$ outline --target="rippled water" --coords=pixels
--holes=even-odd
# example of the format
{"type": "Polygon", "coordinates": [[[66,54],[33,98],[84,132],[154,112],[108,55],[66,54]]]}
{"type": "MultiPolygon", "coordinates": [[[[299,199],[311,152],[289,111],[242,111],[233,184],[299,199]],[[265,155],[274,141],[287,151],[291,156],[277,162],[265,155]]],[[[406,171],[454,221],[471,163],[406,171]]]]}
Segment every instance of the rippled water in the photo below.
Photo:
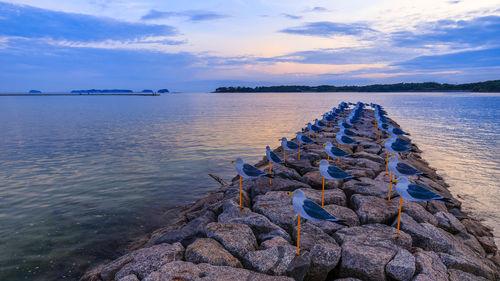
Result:
{"type": "Polygon", "coordinates": [[[437,93],[281,93],[230,94],[189,93],[185,94],[168,94],[158,97],[111,97],[107,96],[45,97],[0,97],[0,280],[50,280],[75,279],[90,263],[107,258],[112,258],[117,247],[157,225],[161,211],[173,206],[193,201],[219,186],[206,174],[214,173],[228,180],[236,174],[230,161],[241,155],[247,162],[257,162],[264,154],[266,145],[279,146],[278,138],[284,136],[292,137],[304,125],[343,100],[373,102],[383,105],[391,117],[410,133],[412,139],[424,152],[423,156],[451,185],[452,192],[464,200],[464,208],[485,219],[486,223],[495,228],[496,237],[500,237],[500,172],[500,94],[437,93]]]}

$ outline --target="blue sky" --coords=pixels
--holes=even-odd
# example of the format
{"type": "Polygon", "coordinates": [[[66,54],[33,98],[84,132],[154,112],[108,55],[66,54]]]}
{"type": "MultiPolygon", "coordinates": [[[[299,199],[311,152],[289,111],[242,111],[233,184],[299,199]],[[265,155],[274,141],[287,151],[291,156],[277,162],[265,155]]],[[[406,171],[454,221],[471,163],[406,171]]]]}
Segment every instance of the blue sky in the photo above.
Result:
{"type": "Polygon", "coordinates": [[[201,0],[179,1],[153,0],[21,0],[17,1],[0,1],[0,92],[25,92],[32,88],[47,91],[68,91],[74,89],[101,88],[127,88],[135,90],[167,88],[176,91],[210,91],[219,86],[237,85],[242,86],[289,84],[317,85],[322,84],[343,85],[381,83],[433,81],[452,83],[460,83],[496,79],[500,77],[500,8],[499,1],[477,0],[449,1],[426,0],[418,1],[389,0],[313,1],[266,1],[262,0],[230,1],[201,0]]]}

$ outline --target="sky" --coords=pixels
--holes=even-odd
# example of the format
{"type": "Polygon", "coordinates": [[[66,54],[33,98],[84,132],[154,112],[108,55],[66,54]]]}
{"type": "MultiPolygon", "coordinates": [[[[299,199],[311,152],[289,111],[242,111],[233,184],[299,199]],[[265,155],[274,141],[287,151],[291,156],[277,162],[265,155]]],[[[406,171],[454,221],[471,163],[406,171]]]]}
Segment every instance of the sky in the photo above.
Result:
{"type": "Polygon", "coordinates": [[[450,83],[462,83],[500,79],[500,0],[371,0],[330,1],[200,0],[181,1],[159,0],[29,0],[0,1],[0,92],[24,92],[34,89],[50,92],[80,89],[130,89],[135,90],[167,88],[172,91],[212,91],[222,86],[297,85],[362,85],[378,83],[419,82],[432,81],[450,83]]]}

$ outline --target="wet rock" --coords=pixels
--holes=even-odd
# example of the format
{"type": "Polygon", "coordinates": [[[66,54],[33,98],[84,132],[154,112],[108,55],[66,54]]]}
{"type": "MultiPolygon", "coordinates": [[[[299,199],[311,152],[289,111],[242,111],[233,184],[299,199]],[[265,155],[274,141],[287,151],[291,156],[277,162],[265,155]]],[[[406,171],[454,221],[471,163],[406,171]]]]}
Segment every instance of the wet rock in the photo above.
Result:
{"type": "Polygon", "coordinates": [[[274,238],[267,240],[261,243],[259,249],[262,250],[280,246],[287,246],[291,244],[286,240],[281,237],[274,237],[274,238]]]}
{"type": "Polygon", "coordinates": [[[438,222],[436,218],[423,207],[419,204],[414,202],[409,201],[405,201],[402,205],[402,212],[406,213],[407,214],[411,217],[417,222],[420,223],[424,223],[424,222],[437,226],[438,222]]]}
{"type": "Polygon", "coordinates": [[[376,224],[370,224],[357,227],[343,228],[332,235],[342,247],[342,254],[339,272],[341,277],[355,277],[364,280],[385,280],[385,266],[390,262],[400,249],[409,249],[411,245],[411,237],[404,232],[400,232],[399,236],[395,236],[395,229],[386,225],[376,224]]]}
{"type": "Polygon", "coordinates": [[[227,281],[246,281],[250,280],[255,281],[293,281],[293,278],[282,276],[271,276],[251,271],[246,269],[223,266],[215,266],[208,264],[194,264],[189,262],[175,261],[164,265],[158,270],[152,273],[143,280],[144,281],[184,280],[203,280],[210,281],[208,280],[227,281]]]}
{"type": "Polygon", "coordinates": [[[225,249],[229,251],[233,255],[241,260],[245,256],[247,252],[257,250],[257,242],[255,237],[250,227],[246,225],[242,224],[237,224],[215,223],[216,222],[206,225],[206,236],[214,239],[223,245],[225,249]]]}
{"type": "Polygon", "coordinates": [[[126,255],[106,265],[101,272],[101,277],[103,281],[119,279],[131,274],[135,274],[138,278],[142,279],[150,273],[156,270],[166,263],[182,259],[184,255],[184,248],[179,242],[174,244],[163,244],[137,250],[126,255]]]}
{"type": "Polygon", "coordinates": [[[448,212],[448,211],[444,202],[433,200],[431,201],[427,201],[424,203],[422,203],[428,211],[432,214],[434,214],[441,211],[442,212],[448,212]]]}
{"type": "Polygon", "coordinates": [[[240,209],[238,205],[231,201],[226,201],[223,206],[223,210],[222,214],[218,218],[218,222],[223,223],[236,223],[248,225],[252,230],[257,237],[258,241],[262,241],[276,237],[283,237],[286,241],[291,241],[290,235],[284,230],[277,225],[273,223],[266,217],[260,214],[253,212],[247,208],[240,209]]]}
{"type": "Polygon", "coordinates": [[[214,265],[221,266],[242,267],[240,261],[234,257],[226,250],[218,242],[213,239],[209,238],[200,238],[191,244],[186,248],[185,257],[186,261],[197,263],[208,263],[214,265]]]}
{"type": "Polygon", "coordinates": [[[455,235],[454,236],[459,239],[458,240],[462,241],[463,244],[467,246],[471,249],[477,254],[481,257],[485,257],[486,253],[477,238],[465,232],[462,232],[455,235]]]}
{"type": "Polygon", "coordinates": [[[417,274],[413,280],[418,280],[425,281],[423,280],[448,281],[447,269],[445,265],[441,261],[439,257],[436,253],[417,249],[417,252],[414,254],[415,258],[416,272],[417,274]]]}
{"type": "Polygon", "coordinates": [[[468,232],[477,237],[482,237],[484,236],[493,237],[493,235],[491,229],[485,226],[478,221],[473,219],[465,219],[460,222],[466,227],[467,231],[468,232]]]}
{"type": "Polygon", "coordinates": [[[372,196],[365,196],[356,194],[351,197],[351,205],[358,216],[361,224],[380,223],[388,223],[392,221],[397,216],[399,208],[397,200],[392,200],[389,202],[384,199],[372,196]]]}
{"type": "Polygon", "coordinates": [[[125,276],[117,280],[120,281],[139,281],[139,280],[135,274],[132,274],[125,276]]]}
{"type": "Polygon", "coordinates": [[[440,211],[440,212],[435,213],[434,215],[438,222],[438,227],[439,227],[453,234],[465,231],[465,227],[463,225],[456,217],[449,213],[440,211]]]}
{"type": "MultiPolygon", "coordinates": [[[[255,189],[255,181],[253,180],[244,181],[242,185],[241,200],[242,198],[242,207],[250,207],[251,205],[251,198],[249,193],[254,187],[255,189]]],[[[234,185],[236,186],[232,186],[225,190],[225,201],[227,200],[231,200],[237,204],[238,206],[240,201],[239,202],[240,193],[238,184],[234,185]]]]}
{"type": "MultiPolygon", "coordinates": [[[[322,184],[323,178],[319,171],[315,170],[316,171],[311,171],[307,173],[303,176],[304,181],[313,188],[320,189],[322,188],[322,184]]],[[[339,187],[343,184],[341,180],[329,180],[325,179],[325,189],[334,189],[339,187]]]]}
{"type": "MultiPolygon", "coordinates": [[[[349,197],[355,194],[358,194],[378,197],[383,199],[387,199],[388,195],[389,187],[389,183],[384,181],[374,180],[370,178],[363,177],[356,180],[352,180],[345,183],[341,188],[349,197]]],[[[398,195],[394,187],[391,190],[391,198],[392,198],[398,195]]]]}
{"type": "Polygon", "coordinates": [[[80,281],[102,281],[100,274],[105,266],[106,265],[103,264],[96,266],[85,272],[85,273],[80,279],[80,281]]]}
{"type": "Polygon", "coordinates": [[[215,221],[216,219],[215,213],[209,210],[207,210],[202,216],[191,221],[186,225],[182,228],[173,230],[163,234],[162,236],[158,237],[153,240],[150,240],[149,244],[173,243],[178,242],[182,243],[185,247],[195,240],[200,237],[204,237],[205,233],[205,226],[209,223],[215,221]]]}
{"type": "Polygon", "coordinates": [[[251,197],[255,199],[255,196],[264,194],[270,191],[292,191],[299,188],[310,188],[310,186],[303,182],[291,179],[287,179],[278,177],[272,178],[272,184],[269,184],[269,178],[265,177],[257,179],[255,183],[255,187],[251,189],[251,197]]]}
{"type": "Polygon", "coordinates": [[[482,237],[476,237],[483,248],[487,253],[496,253],[498,250],[493,237],[484,236],[482,237]]]}
{"type": "Polygon", "coordinates": [[[395,280],[402,281],[410,281],[415,271],[415,259],[413,255],[408,251],[404,249],[400,249],[396,255],[386,266],[386,272],[388,276],[395,280]]]}
{"type": "MultiPolygon", "coordinates": [[[[325,205],[323,208],[335,217],[345,220],[349,226],[359,226],[360,224],[359,219],[356,213],[350,209],[346,207],[335,205],[325,205]]],[[[309,221],[309,223],[314,225],[320,228],[325,232],[330,235],[338,230],[347,227],[333,222],[323,221],[309,221]]]]}
{"type": "Polygon", "coordinates": [[[468,215],[464,212],[458,208],[453,208],[449,209],[449,212],[457,218],[457,219],[462,220],[468,218],[468,215]]]}
{"type": "Polygon", "coordinates": [[[445,253],[438,253],[439,256],[444,265],[450,269],[457,269],[466,272],[492,280],[496,280],[500,277],[498,268],[493,265],[489,260],[485,259],[480,259],[469,256],[459,255],[452,255],[445,253]]]}
{"type": "Polygon", "coordinates": [[[294,246],[289,245],[287,246],[278,246],[262,250],[248,252],[245,256],[243,260],[245,267],[259,272],[271,275],[284,275],[289,265],[292,261],[296,254],[296,250],[294,246]]]}
{"type": "Polygon", "coordinates": [[[454,269],[449,269],[448,272],[450,281],[486,281],[488,280],[484,278],[479,276],[474,275],[469,273],[454,269]]]}

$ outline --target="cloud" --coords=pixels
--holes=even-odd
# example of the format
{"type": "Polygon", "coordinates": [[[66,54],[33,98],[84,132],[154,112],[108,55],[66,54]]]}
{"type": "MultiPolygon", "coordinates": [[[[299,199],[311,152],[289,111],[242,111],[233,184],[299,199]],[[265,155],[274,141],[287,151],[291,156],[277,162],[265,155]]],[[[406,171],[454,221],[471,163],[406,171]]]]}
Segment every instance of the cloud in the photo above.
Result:
{"type": "Polygon", "coordinates": [[[186,17],[190,21],[196,22],[201,21],[215,20],[225,18],[229,16],[209,11],[195,10],[191,10],[179,12],[160,11],[152,9],[145,15],[141,17],[141,20],[149,20],[164,19],[172,17],[186,17]]]}
{"type": "Polygon", "coordinates": [[[329,9],[328,9],[324,7],[317,6],[313,7],[314,8],[304,10],[304,12],[329,12],[329,9]]]}
{"type": "Polygon", "coordinates": [[[367,25],[362,23],[353,23],[349,24],[323,21],[321,22],[317,22],[307,23],[301,26],[295,27],[290,27],[279,31],[285,33],[303,35],[312,36],[329,37],[337,35],[361,35],[366,32],[376,32],[367,25]]]}
{"type": "Polygon", "coordinates": [[[450,4],[457,4],[461,2],[461,0],[452,0],[447,2],[450,4]]]}
{"type": "Polygon", "coordinates": [[[292,14],[282,13],[281,15],[284,17],[295,20],[301,19],[303,17],[301,16],[294,15],[292,14]]]}
{"type": "Polygon", "coordinates": [[[178,34],[176,28],[166,25],[161,25],[125,22],[112,19],[80,14],[59,12],[27,6],[14,5],[0,2],[0,17],[4,18],[0,23],[0,36],[20,37],[29,38],[50,38],[57,40],[84,41],[82,42],[109,40],[132,40],[155,36],[173,36],[178,34]]]}
{"type": "Polygon", "coordinates": [[[491,16],[480,17],[469,20],[443,20],[421,24],[416,26],[416,31],[405,31],[389,34],[395,45],[409,47],[423,47],[437,45],[446,45],[454,48],[475,47],[487,45],[494,46],[500,46],[500,40],[500,16],[491,15],[491,16]]]}

